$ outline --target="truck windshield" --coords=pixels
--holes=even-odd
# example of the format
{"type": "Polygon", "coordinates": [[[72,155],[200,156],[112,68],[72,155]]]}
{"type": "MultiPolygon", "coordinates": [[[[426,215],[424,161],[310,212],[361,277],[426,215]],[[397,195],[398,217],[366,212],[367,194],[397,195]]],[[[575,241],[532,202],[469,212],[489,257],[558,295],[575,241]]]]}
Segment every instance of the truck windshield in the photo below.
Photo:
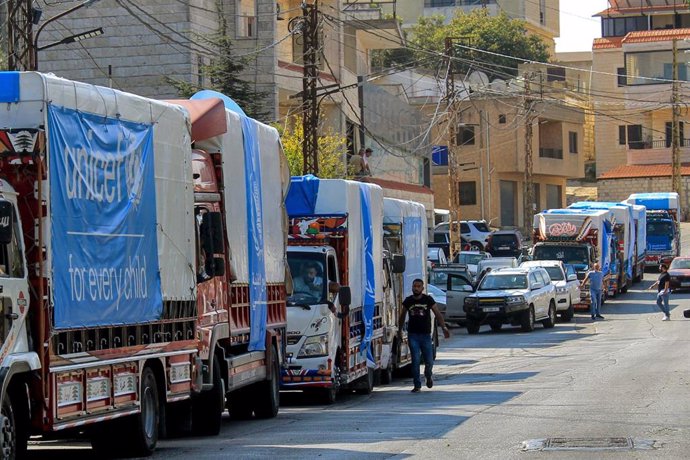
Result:
{"type": "Polygon", "coordinates": [[[558,246],[543,245],[534,247],[533,260],[559,260],[566,264],[583,265],[589,265],[589,252],[587,246],[558,246]]]}
{"type": "Polygon", "coordinates": [[[674,228],[672,223],[668,221],[647,221],[647,235],[656,236],[667,236],[674,237],[674,228]]]}
{"type": "Polygon", "coordinates": [[[325,254],[295,253],[288,253],[288,262],[293,281],[293,294],[287,298],[288,306],[312,305],[322,303],[326,300],[326,290],[327,282],[324,269],[325,265],[325,254]]]}
{"type": "Polygon", "coordinates": [[[491,274],[484,277],[478,289],[481,290],[493,290],[516,289],[527,289],[527,276],[522,274],[500,275],[491,275],[491,274]]]}

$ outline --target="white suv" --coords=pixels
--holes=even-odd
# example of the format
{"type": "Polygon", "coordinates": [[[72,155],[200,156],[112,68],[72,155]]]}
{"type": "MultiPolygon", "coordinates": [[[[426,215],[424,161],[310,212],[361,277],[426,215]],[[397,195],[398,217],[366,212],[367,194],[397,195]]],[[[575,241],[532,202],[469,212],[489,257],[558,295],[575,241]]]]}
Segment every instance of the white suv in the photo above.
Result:
{"type": "MultiPolygon", "coordinates": [[[[469,221],[460,221],[460,232],[462,237],[467,241],[470,246],[470,250],[475,251],[483,251],[487,244],[488,238],[491,233],[486,221],[471,220],[469,221]]],[[[449,233],[449,222],[445,222],[437,225],[434,229],[434,233],[449,233]]]]}
{"type": "Polygon", "coordinates": [[[466,313],[466,324],[469,334],[478,334],[481,324],[489,324],[492,330],[499,331],[504,323],[519,326],[526,332],[532,331],[537,321],[541,321],[545,328],[554,328],[556,317],[556,292],[547,271],[540,267],[526,267],[524,268],[505,268],[492,271],[484,277],[474,293],[466,297],[464,301],[464,309],[466,313]]]}
{"type": "Polygon", "coordinates": [[[580,299],[580,283],[577,278],[577,275],[572,265],[565,265],[562,261],[556,260],[540,260],[538,261],[527,261],[520,264],[520,267],[542,267],[547,271],[556,289],[557,311],[560,314],[563,321],[568,322],[572,320],[574,313],[574,305],[579,303],[580,299]]]}

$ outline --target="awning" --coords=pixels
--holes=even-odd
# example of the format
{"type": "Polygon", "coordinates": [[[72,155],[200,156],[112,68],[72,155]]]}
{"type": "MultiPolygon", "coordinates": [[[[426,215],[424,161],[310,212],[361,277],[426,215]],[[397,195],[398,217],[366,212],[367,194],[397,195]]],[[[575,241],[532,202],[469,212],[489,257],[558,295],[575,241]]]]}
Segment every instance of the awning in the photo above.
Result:
{"type": "Polygon", "coordinates": [[[192,141],[199,141],[211,138],[227,132],[227,125],[224,102],[218,98],[188,100],[184,99],[168,100],[166,102],[182,106],[188,111],[192,125],[192,141]]]}

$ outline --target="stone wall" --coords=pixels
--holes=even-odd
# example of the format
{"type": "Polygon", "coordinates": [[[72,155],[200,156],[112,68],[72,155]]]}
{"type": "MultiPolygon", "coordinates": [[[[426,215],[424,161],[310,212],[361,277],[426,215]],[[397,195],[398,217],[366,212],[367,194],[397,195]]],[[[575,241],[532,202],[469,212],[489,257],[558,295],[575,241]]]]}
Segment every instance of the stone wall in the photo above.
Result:
{"type": "MultiPolygon", "coordinates": [[[[672,190],[671,177],[651,177],[649,178],[602,179],[598,181],[598,201],[620,201],[628,198],[631,193],[660,192],[668,192],[672,190]]],[[[685,198],[684,203],[690,203],[690,176],[683,176],[682,179],[685,198]]]]}

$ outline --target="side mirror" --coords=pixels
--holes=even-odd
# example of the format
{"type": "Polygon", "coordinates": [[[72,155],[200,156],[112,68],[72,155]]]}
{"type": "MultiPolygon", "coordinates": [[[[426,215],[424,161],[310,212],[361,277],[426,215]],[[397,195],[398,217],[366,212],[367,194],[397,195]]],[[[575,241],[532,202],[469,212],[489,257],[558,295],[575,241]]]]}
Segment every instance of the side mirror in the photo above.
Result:
{"type": "Polygon", "coordinates": [[[404,273],[406,268],[406,259],[404,255],[400,254],[392,254],[392,269],[393,273],[399,274],[400,273],[404,273]]]}
{"type": "Polygon", "coordinates": [[[577,275],[575,274],[569,274],[567,277],[567,281],[577,281],[577,275]]]}
{"type": "Polygon", "coordinates": [[[338,293],[339,302],[341,306],[349,306],[351,303],[351,291],[349,287],[350,286],[341,286],[338,293]]]}
{"type": "Polygon", "coordinates": [[[7,201],[0,201],[0,244],[8,244],[12,241],[13,221],[13,207],[11,203],[7,201]]]}
{"type": "Polygon", "coordinates": [[[544,284],[540,282],[536,282],[532,287],[531,290],[535,290],[540,289],[544,287],[544,284]]]}

